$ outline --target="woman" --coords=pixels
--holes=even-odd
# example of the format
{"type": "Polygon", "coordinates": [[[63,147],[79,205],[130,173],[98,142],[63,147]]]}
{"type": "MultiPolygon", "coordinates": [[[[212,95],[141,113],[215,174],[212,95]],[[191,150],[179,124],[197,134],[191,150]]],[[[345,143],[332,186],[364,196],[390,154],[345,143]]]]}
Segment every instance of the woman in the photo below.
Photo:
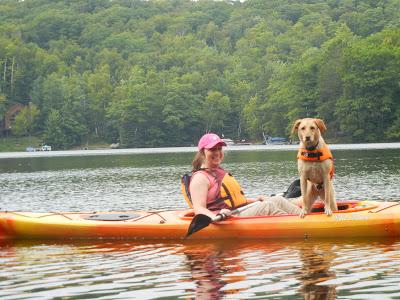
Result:
{"type": "MultiPolygon", "coordinates": [[[[221,198],[220,193],[222,181],[227,172],[220,167],[224,157],[222,147],[227,144],[217,135],[213,133],[209,133],[202,136],[198,143],[198,151],[194,158],[192,163],[193,173],[189,186],[189,191],[195,214],[203,214],[213,218],[218,214],[222,214],[229,217],[231,214],[230,206],[224,201],[217,201],[221,198]]],[[[245,199],[246,204],[261,200],[259,204],[250,207],[239,214],[240,216],[267,215],[300,214],[302,209],[280,196],[269,197],[259,196],[255,199],[245,199]]]]}

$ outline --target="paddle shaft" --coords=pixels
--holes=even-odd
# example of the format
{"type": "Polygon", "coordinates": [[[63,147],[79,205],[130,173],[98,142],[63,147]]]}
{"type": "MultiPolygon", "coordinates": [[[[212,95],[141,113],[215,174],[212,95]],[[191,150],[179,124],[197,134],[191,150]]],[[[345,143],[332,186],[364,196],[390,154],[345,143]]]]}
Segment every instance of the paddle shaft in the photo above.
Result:
{"type": "MultiPolygon", "coordinates": [[[[238,214],[243,211],[258,204],[258,203],[262,201],[259,200],[257,201],[256,201],[247,205],[243,206],[231,211],[232,216],[233,215],[238,214]]],[[[218,214],[217,216],[211,219],[211,222],[215,222],[220,221],[226,218],[226,216],[222,214],[218,214]]]]}
{"type": "MultiPolygon", "coordinates": [[[[227,216],[223,214],[219,214],[215,217],[214,218],[210,218],[209,216],[203,214],[199,214],[194,216],[189,226],[188,231],[184,239],[188,238],[190,235],[206,227],[211,223],[213,222],[217,222],[227,218],[227,216]]],[[[256,201],[252,203],[245,206],[243,206],[231,211],[231,214],[237,214],[253,206],[258,204],[260,201],[256,201]]]]}

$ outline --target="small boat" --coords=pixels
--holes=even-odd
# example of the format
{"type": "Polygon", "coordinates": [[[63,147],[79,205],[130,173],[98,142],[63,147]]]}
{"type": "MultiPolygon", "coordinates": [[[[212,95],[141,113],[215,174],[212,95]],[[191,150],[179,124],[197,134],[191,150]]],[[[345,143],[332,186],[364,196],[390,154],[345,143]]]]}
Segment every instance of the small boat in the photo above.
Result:
{"type": "Polygon", "coordinates": [[[252,143],[248,141],[247,141],[244,139],[237,141],[233,144],[236,145],[251,145],[252,143]]]}
{"type": "Polygon", "coordinates": [[[269,136],[265,138],[264,144],[267,145],[287,145],[292,143],[292,141],[291,140],[284,137],[269,137],[269,136]]]}
{"type": "MultiPolygon", "coordinates": [[[[400,237],[400,202],[362,201],[351,200],[338,202],[339,211],[330,216],[324,215],[322,203],[316,203],[313,208],[313,212],[304,218],[294,215],[270,216],[234,217],[212,224],[190,236],[188,239],[270,239],[291,238],[296,239],[366,237],[400,237]]],[[[17,239],[55,240],[66,239],[184,239],[193,216],[193,210],[180,211],[149,211],[105,212],[100,213],[86,212],[52,212],[48,213],[28,212],[0,212],[0,240],[17,239]]]]}
{"type": "Polygon", "coordinates": [[[224,138],[221,140],[227,144],[225,145],[234,145],[235,143],[232,139],[228,138],[224,138]]]}

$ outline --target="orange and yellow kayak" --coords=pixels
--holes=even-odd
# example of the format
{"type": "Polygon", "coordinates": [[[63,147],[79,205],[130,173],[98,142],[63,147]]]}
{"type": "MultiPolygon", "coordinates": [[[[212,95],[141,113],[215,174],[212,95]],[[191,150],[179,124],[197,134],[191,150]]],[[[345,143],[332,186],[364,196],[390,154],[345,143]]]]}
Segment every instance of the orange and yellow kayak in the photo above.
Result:
{"type": "MultiPolygon", "coordinates": [[[[358,201],[338,201],[339,210],[329,217],[324,214],[322,205],[317,203],[314,207],[314,212],[308,215],[303,219],[296,215],[240,217],[235,217],[212,224],[190,236],[189,239],[235,239],[254,238],[258,239],[301,238],[380,237],[400,237],[400,202],[358,201]]],[[[23,212],[0,212],[0,239],[100,239],[181,239],[185,237],[194,212],[190,210],[184,211],[154,211],[150,212],[138,211],[93,213],[85,212],[59,212],[45,213],[23,212]]]]}

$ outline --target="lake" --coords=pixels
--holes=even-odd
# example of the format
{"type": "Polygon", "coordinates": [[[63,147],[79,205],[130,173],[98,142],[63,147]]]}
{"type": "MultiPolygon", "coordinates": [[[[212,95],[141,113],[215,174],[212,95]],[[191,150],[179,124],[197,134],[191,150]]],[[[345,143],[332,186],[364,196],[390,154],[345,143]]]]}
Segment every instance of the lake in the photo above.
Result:
{"type": "MultiPolygon", "coordinates": [[[[258,240],[228,241],[147,241],[114,240],[50,242],[0,242],[0,291],[2,299],[256,299],[272,298],[301,299],[400,299],[400,239],[353,239],[349,240],[258,240]]],[[[183,209],[187,207],[180,193],[180,176],[188,170],[196,148],[160,148],[150,149],[59,151],[32,153],[0,153],[0,208],[6,210],[47,212],[52,211],[87,211],[183,209]]],[[[374,200],[400,201],[400,144],[331,145],[336,171],[334,182],[338,199],[374,200]]],[[[233,173],[249,196],[266,195],[284,191],[291,182],[298,177],[296,163],[296,146],[260,146],[231,146],[226,152],[224,167],[233,173]]]]}

